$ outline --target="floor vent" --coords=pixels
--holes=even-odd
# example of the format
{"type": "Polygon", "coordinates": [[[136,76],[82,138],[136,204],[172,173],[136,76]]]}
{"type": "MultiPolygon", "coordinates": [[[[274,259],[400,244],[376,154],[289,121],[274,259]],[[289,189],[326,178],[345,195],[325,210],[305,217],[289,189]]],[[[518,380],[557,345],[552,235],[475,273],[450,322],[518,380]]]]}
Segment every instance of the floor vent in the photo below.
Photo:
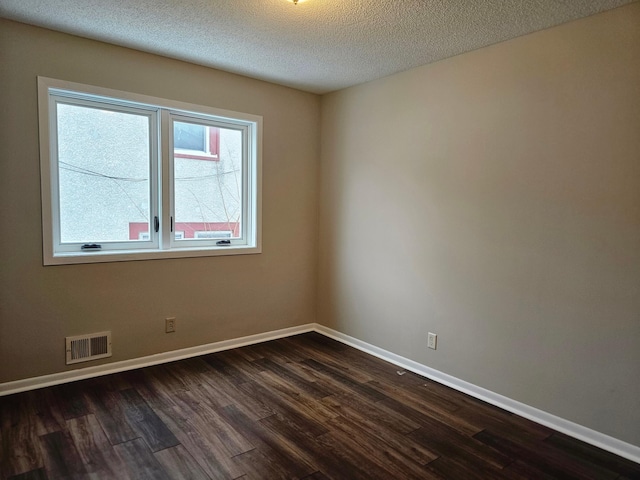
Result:
{"type": "Polygon", "coordinates": [[[71,337],[66,337],[66,364],[71,364],[89,361],[112,356],[111,341],[111,331],[92,334],[75,336],[71,337]]]}

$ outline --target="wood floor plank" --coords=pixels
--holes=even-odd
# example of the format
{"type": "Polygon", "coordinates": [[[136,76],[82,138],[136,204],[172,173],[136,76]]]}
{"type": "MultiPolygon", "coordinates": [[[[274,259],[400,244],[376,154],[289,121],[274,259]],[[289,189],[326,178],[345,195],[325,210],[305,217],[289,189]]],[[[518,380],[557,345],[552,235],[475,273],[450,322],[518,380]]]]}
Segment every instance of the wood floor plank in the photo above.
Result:
{"type": "Polygon", "coordinates": [[[176,392],[184,391],[189,389],[188,379],[186,379],[176,371],[176,368],[181,368],[181,365],[167,364],[154,366],[142,369],[138,372],[132,372],[129,380],[135,389],[138,384],[144,384],[150,381],[157,383],[162,386],[162,390],[170,394],[176,392]]]}
{"type": "Polygon", "coordinates": [[[462,418],[478,421],[486,428],[492,424],[508,425],[521,432],[525,435],[540,440],[544,440],[552,434],[553,430],[547,427],[529,420],[485,402],[467,395],[463,395],[448,387],[439,384],[436,389],[429,383],[429,391],[437,391],[439,395],[444,395],[449,398],[456,395],[458,396],[461,407],[456,413],[462,418]],[[485,419],[492,419],[492,422],[486,422],[485,419]]]}
{"type": "Polygon", "coordinates": [[[190,390],[201,386],[204,379],[212,372],[212,368],[204,361],[197,362],[196,359],[188,359],[189,363],[185,362],[176,362],[162,368],[155,368],[150,371],[154,376],[175,391],[181,391],[190,390]]]}
{"type": "Polygon", "coordinates": [[[144,369],[144,375],[138,378],[134,384],[136,390],[155,411],[163,411],[171,417],[174,409],[179,409],[180,395],[190,393],[197,396],[203,402],[213,408],[218,408],[234,403],[235,387],[227,384],[214,386],[206,382],[218,383],[217,373],[211,373],[207,375],[200,372],[194,373],[176,363],[160,368],[144,369]],[[193,375],[195,378],[188,381],[179,378],[193,375]]]}
{"type": "Polygon", "coordinates": [[[334,393],[333,390],[326,388],[316,382],[311,382],[299,375],[294,371],[290,370],[286,365],[281,365],[270,359],[263,358],[252,362],[284,380],[285,381],[292,384],[298,389],[311,396],[314,398],[322,398],[330,395],[334,393]]]}
{"type": "Polygon", "coordinates": [[[36,422],[36,431],[37,435],[42,435],[53,432],[63,430],[66,425],[62,412],[57,407],[58,405],[50,389],[40,389],[24,393],[25,401],[33,406],[33,412],[36,422]]]}
{"type": "Polygon", "coordinates": [[[210,480],[210,476],[206,474],[202,468],[192,456],[181,444],[177,446],[165,449],[154,453],[154,455],[167,473],[169,477],[175,480],[210,480]]]}
{"type": "Polygon", "coordinates": [[[452,456],[456,457],[468,455],[478,456],[499,469],[512,462],[511,458],[495,449],[486,446],[467,435],[461,433],[447,424],[445,417],[441,421],[425,414],[393,398],[389,398],[379,403],[381,404],[421,425],[422,426],[406,435],[430,451],[440,456],[452,456]]]}
{"type": "Polygon", "coordinates": [[[67,421],[69,433],[86,469],[89,476],[93,479],[102,479],[106,480],[113,479],[126,480],[130,478],[127,471],[126,465],[113,449],[100,424],[94,415],[86,415],[88,416],[74,418],[67,421]]]}
{"type": "Polygon", "coordinates": [[[307,349],[308,356],[308,360],[312,360],[326,367],[336,373],[348,378],[357,383],[364,384],[375,379],[369,372],[363,371],[353,367],[347,363],[327,352],[317,350],[307,349]]]}
{"type": "Polygon", "coordinates": [[[234,365],[228,363],[223,357],[224,352],[220,352],[218,353],[204,356],[203,359],[206,362],[215,370],[226,377],[229,382],[236,384],[241,384],[249,381],[245,374],[234,365]]]}
{"type": "Polygon", "coordinates": [[[326,403],[339,412],[340,416],[353,422],[360,428],[370,435],[385,443],[387,448],[391,448],[420,464],[425,464],[437,458],[438,456],[405,434],[416,429],[414,427],[409,430],[397,427],[404,420],[393,412],[360,403],[351,408],[354,403],[342,401],[334,396],[323,399],[326,403]]]}
{"type": "Polygon", "coordinates": [[[283,339],[285,344],[290,341],[294,343],[296,349],[310,349],[313,351],[333,355],[333,358],[337,359],[342,358],[342,353],[351,349],[351,347],[319,333],[315,332],[310,332],[305,334],[301,334],[283,339]]]}
{"type": "MultiPolygon", "coordinates": [[[[366,428],[361,424],[343,417],[338,417],[328,422],[331,429],[341,440],[344,446],[348,446],[349,449],[359,451],[363,455],[382,469],[386,469],[396,476],[400,475],[408,480],[413,479],[419,480],[425,477],[424,465],[438,457],[434,455],[427,457],[420,455],[411,456],[411,452],[406,450],[402,451],[396,448],[385,439],[385,432],[376,432],[366,428]]],[[[417,452],[422,453],[424,449],[416,450],[417,452]]]]}
{"type": "Polygon", "coordinates": [[[171,480],[171,476],[169,475],[158,461],[142,438],[138,438],[133,440],[115,445],[113,448],[126,465],[130,477],[136,480],[171,480]]]}
{"type": "Polygon", "coordinates": [[[175,427],[180,429],[175,433],[180,441],[182,446],[187,450],[210,478],[216,480],[229,480],[242,476],[245,472],[238,468],[237,464],[220,449],[218,442],[212,443],[209,435],[204,436],[189,423],[181,423],[175,427]]]}
{"type": "Polygon", "coordinates": [[[175,436],[167,427],[136,390],[132,389],[123,390],[119,392],[123,402],[125,416],[129,423],[140,435],[147,443],[153,452],[178,445],[179,443],[175,436]]]}
{"type": "Polygon", "coordinates": [[[210,478],[217,480],[234,479],[245,473],[238,469],[236,465],[228,455],[215,431],[202,431],[202,422],[199,429],[194,425],[191,416],[191,410],[187,406],[176,403],[161,402],[156,396],[152,401],[160,418],[172,430],[182,446],[189,452],[210,478]]]}
{"type": "Polygon", "coordinates": [[[468,461],[464,461],[460,458],[454,458],[443,456],[426,465],[424,468],[444,479],[486,480],[488,479],[495,480],[515,480],[519,477],[511,477],[509,472],[506,473],[499,469],[487,463],[480,462],[476,460],[468,461]]]}
{"type": "Polygon", "coordinates": [[[258,366],[258,364],[247,360],[246,357],[239,353],[237,349],[229,350],[216,353],[215,356],[220,360],[225,362],[229,367],[228,368],[232,367],[242,374],[246,374],[249,379],[262,372],[264,369],[258,366]]]}
{"type": "Polygon", "coordinates": [[[291,474],[289,470],[281,464],[274,462],[258,449],[255,449],[232,458],[246,473],[241,478],[256,480],[268,479],[279,480],[289,480],[299,478],[291,474]]]}
{"type": "Polygon", "coordinates": [[[303,361],[309,358],[307,355],[305,358],[298,363],[292,363],[290,362],[286,364],[288,369],[296,373],[301,378],[302,378],[308,382],[313,383],[330,392],[333,394],[338,393],[342,387],[338,388],[333,382],[327,382],[325,376],[303,363],[303,361]]]}
{"type": "Polygon", "coordinates": [[[322,398],[315,398],[309,395],[304,391],[299,390],[297,385],[288,382],[270,371],[265,371],[257,376],[256,382],[268,391],[273,393],[292,409],[294,409],[321,425],[328,420],[336,417],[337,413],[333,410],[329,408],[322,402],[322,398]]]}
{"type": "MultiPolygon", "coordinates": [[[[400,478],[406,479],[418,478],[422,480],[443,480],[442,478],[426,470],[426,466],[418,469],[419,473],[416,473],[415,467],[410,470],[402,468],[398,463],[392,464],[387,461],[388,460],[384,454],[378,457],[374,457],[374,461],[358,448],[357,442],[353,439],[338,438],[329,434],[319,437],[318,441],[323,447],[341,458],[343,462],[349,462],[350,466],[342,475],[338,475],[337,478],[349,479],[352,469],[355,468],[365,472],[365,478],[382,480],[400,478]]],[[[334,478],[335,473],[330,476],[334,478]]]]}
{"type": "Polygon", "coordinates": [[[119,374],[111,374],[100,378],[104,380],[109,389],[113,391],[125,390],[133,387],[125,375],[119,374]]]}
{"type": "Polygon", "coordinates": [[[429,393],[429,398],[436,396],[450,399],[462,406],[455,414],[474,423],[479,423],[485,428],[499,424],[498,431],[502,431],[505,425],[512,427],[517,431],[521,431],[523,435],[530,436],[537,439],[542,440],[550,436],[554,432],[550,428],[536,423],[478,399],[467,395],[463,395],[459,392],[449,387],[430,380],[426,380],[424,387],[429,393]],[[487,417],[493,420],[490,422],[486,422],[487,417]]]}
{"type": "Polygon", "coordinates": [[[225,455],[231,457],[241,454],[253,449],[254,447],[247,439],[240,434],[220,416],[216,410],[212,408],[205,402],[191,391],[187,392],[177,393],[174,396],[178,405],[184,412],[188,412],[186,421],[198,432],[200,436],[208,438],[212,445],[216,445],[216,449],[221,450],[221,455],[225,455]]]}
{"type": "MultiPolygon", "coordinates": [[[[177,407],[173,400],[175,391],[167,387],[156,377],[150,373],[149,369],[144,369],[138,371],[134,378],[130,372],[125,372],[129,377],[132,387],[147,403],[158,415],[163,411],[167,410],[169,415],[173,414],[173,408],[177,407]]],[[[125,418],[124,410],[122,416],[125,418]]]]}
{"type": "MultiPolygon", "coordinates": [[[[387,390],[411,392],[420,392],[429,388],[430,384],[435,384],[435,382],[403,369],[395,365],[352,348],[340,349],[340,357],[344,363],[348,365],[351,371],[361,372],[361,375],[367,375],[378,383],[387,386],[387,390]]],[[[455,411],[461,407],[460,399],[447,398],[431,393],[428,403],[438,405],[442,410],[455,411]]],[[[339,343],[333,340],[328,339],[332,342],[339,343]]]]}
{"type": "Polygon", "coordinates": [[[190,409],[179,405],[179,400],[175,397],[176,391],[166,391],[156,378],[147,371],[144,375],[131,378],[133,386],[174,434],[180,443],[192,456],[210,478],[217,480],[235,479],[243,474],[229,458],[220,451],[218,441],[211,443],[210,436],[216,432],[210,432],[203,436],[190,422],[190,409]]]}
{"type": "MultiPolygon", "coordinates": [[[[313,466],[312,471],[320,470],[324,472],[331,478],[337,480],[343,479],[347,480],[371,480],[375,478],[371,474],[370,468],[366,465],[362,469],[363,459],[357,457],[354,463],[351,453],[342,449],[329,432],[319,437],[313,437],[306,434],[296,428],[277,415],[260,420],[260,424],[268,430],[279,443],[284,444],[299,457],[304,459],[313,466]]],[[[387,473],[387,478],[391,478],[387,473]]]]}
{"type": "Polygon", "coordinates": [[[389,407],[383,402],[373,402],[367,399],[364,399],[357,394],[349,393],[344,393],[324,398],[322,401],[341,415],[349,418],[355,415],[360,415],[369,419],[382,427],[401,434],[406,434],[419,428],[421,424],[406,416],[400,412],[389,407]]]}
{"type": "Polygon", "coordinates": [[[247,382],[239,385],[239,389],[252,398],[257,401],[265,404],[269,409],[286,417],[288,421],[296,425],[298,429],[308,432],[314,436],[322,435],[328,431],[319,420],[310,417],[305,409],[294,409],[291,404],[275,393],[254,382],[247,382]]]}
{"type": "Polygon", "coordinates": [[[397,396],[407,396],[422,399],[425,397],[429,397],[429,403],[433,408],[443,412],[455,412],[461,408],[464,404],[459,401],[455,401],[451,398],[447,398],[432,392],[424,379],[418,385],[411,380],[412,376],[410,373],[404,370],[398,370],[392,375],[386,375],[367,383],[388,395],[397,396]],[[402,373],[399,376],[398,372],[402,373]]]}
{"type": "Polygon", "coordinates": [[[34,414],[32,406],[25,395],[18,396],[0,397],[0,410],[1,414],[0,423],[1,446],[0,455],[0,476],[7,477],[39,469],[43,466],[43,459],[37,435],[37,425],[34,420],[34,414]]]}
{"type": "Polygon", "coordinates": [[[221,408],[230,405],[235,405],[247,415],[254,420],[258,420],[274,414],[274,411],[263,402],[258,401],[249,396],[238,388],[239,383],[230,381],[227,375],[212,368],[210,372],[206,375],[201,376],[202,383],[197,387],[192,389],[207,397],[214,402],[216,408],[221,408]]]}
{"type": "MultiPolygon", "coordinates": [[[[277,437],[273,435],[262,425],[261,421],[256,422],[247,416],[239,409],[234,405],[222,408],[219,412],[222,417],[240,433],[259,449],[264,456],[270,459],[274,467],[293,478],[301,478],[317,470],[313,464],[307,461],[301,456],[288,443],[279,441],[277,437]]],[[[237,459],[242,461],[245,459],[237,459]]]]}
{"type": "Polygon", "coordinates": [[[84,464],[68,431],[60,431],[47,434],[40,437],[40,444],[42,445],[45,468],[49,479],[54,480],[70,480],[83,479],[88,477],[88,473],[84,464]]]}
{"type": "Polygon", "coordinates": [[[125,412],[125,406],[121,399],[120,392],[109,389],[106,385],[98,384],[89,390],[86,396],[88,400],[97,420],[101,426],[112,445],[132,440],[138,437],[138,433],[133,428],[127,419],[125,412]]]}
{"type": "Polygon", "coordinates": [[[580,441],[558,432],[554,432],[552,435],[545,439],[545,444],[560,448],[573,458],[578,459],[593,468],[603,468],[615,474],[620,474],[629,478],[635,478],[640,480],[640,465],[580,441]]]}
{"type": "Polygon", "coordinates": [[[319,471],[301,479],[302,480],[331,480],[325,474],[319,471]]]}
{"type": "Polygon", "coordinates": [[[27,472],[20,474],[14,476],[8,477],[8,480],[48,480],[48,477],[44,468],[37,469],[27,472]]]}
{"type": "Polygon", "coordinates": [[[420,428],[407,435],[414,440],[441,457],[451,458],[455,461],[463,461],[473,464],[476,457],[483,463],[500,470],[514,461],[507,453],[494,448],[492,446],[462,434],[443,423],[429,420],[420,428]]]}
{"type": "Polygon", "coordinates": [[[574,459],[564,453],[548,447],[542,442],[531,443],[525,442],[515,442],[488,431],[484,431],[474,436],[475,439],[504,453],[531,465],[537,469],[557,478],[576,478],[600,480],[611,480],[617,478],[618,474],[610,471],[604,467],[599,466],[595,468],[574,459]]]}
{"type": "Polygon", "coordinates": [[[284,343],[284,339],[278,339],[242,348],[241,351],[248,347],[254,352],[253,357],[260,358],[280,359],[282,363],[288,363],[297,364],[307,358],[306,354],[298,348],[293,348],[289,345],[284,343]]]}
{"type": "Polygon", "coordinates": [[[471,436],[483,430],[484,427],[473,423],[462,418],[456,414],[456,410],[452,411],[446,408],[442,408],[437,403],[429,401],[428,393],[419,391],[415,392],[403,389],[395,389],[377,381],[373,381],[366,384],[385,394],[386,397],[392,397],[426,416],[445,423],[452,428],[463,434],[471,436]]]}
{"type": "Polygon", "coordinates": [[[267,358],[272,356],[271,354],[267,354],[265,357],[264,350],[261,348],[271,343],[277,343],[278,340],[269,341],[260,343],[237,348],[233,349],[247,361],[250,362],[263,358],[267,358]]]}
{"type": "Polygon", "coordinates": [[[84,388],[87,384],[82,381],[78,381],[52,387],[53,399],[65,420],[87,415],[93,413],[90,408],[84,394],[84,388]]]}
{"type": "Polygon", "coordinates": [[[504,470],[507,474],[512,474],[519,477],[523,480],[528,480],[532,479],[539,480],[554,480],[557,478],[534,467],[533,466],[519,460],[518,460],[505,467],[504,470]]]}
{"type": "Polygon", "coordinates": [[[455,412],[456,416],[465,421],[480,426],[483,430],[487,429],[498,432],[503,436],[514,440],[518,439],[527,438],[536,441],[542,441],[551,435],[551,429],[537,425],[530,421],[522,422],[523,419],[514,415],[492,415],[485,410],[468,406],[464,406],[455,412]]]}
{"type": "Polygon", "coordinates": [[[220,391],[223,390],[234,400],[228,405],[234,405],[251,418],[256,421],[274,414],[274,410],[267,404],[249,395],[236,385],[228,382],[217,379],[209,382],[213,389],[220,391]]]}
{"type": "Polygon", "coordinates": [[[376,401],[384,400],[386,395],[366,384],[361,383],[344,372],[332,366],[324,364],[313,359],[306,359],[303,363],[314,370],[348,389],[356,392],[366,398],[376,401]]]}

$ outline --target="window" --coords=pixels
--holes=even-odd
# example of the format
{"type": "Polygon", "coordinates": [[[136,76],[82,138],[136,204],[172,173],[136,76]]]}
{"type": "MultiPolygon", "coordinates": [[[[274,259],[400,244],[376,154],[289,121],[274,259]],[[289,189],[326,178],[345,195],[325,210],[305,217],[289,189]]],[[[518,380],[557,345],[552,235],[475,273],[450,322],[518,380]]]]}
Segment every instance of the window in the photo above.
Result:
{"type": "Polygon", "coordinates": [[[80,263],[252,253],[260,253],[260,139],[261,117],[39,77],[39,96],[44,247],[44,264],[80,263]]]}

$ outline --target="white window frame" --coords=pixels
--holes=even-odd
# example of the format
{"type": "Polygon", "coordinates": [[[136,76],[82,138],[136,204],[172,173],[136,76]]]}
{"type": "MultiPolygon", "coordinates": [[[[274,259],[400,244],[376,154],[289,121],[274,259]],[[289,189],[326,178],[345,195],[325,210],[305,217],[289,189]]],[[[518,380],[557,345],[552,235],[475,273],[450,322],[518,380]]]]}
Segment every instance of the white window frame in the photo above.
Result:
{"type": "Polygon", "coordinates": [[[262,117],[204,106],[43,77],[38,77],[38,89],[43,239],[43,265],[53,265],[228,255],[261,253],[261,181],[262,117]],[[150,162],[151,218],[159,217],[160,229],[156,234],[151,224],[149,240],[105,244],[99,251],[82,250],[79,244],[62,244],[60,239],[57,144],[56,102],[60,102],[90,106],[100,102],[114,110],[148,114],[150,118],[150,145],[152,158],[150,162]],[[224,128],[233,128],[243,131],[243,161],[242,237],[221,245],[216,243],[218,239],[190,241],[181,240],[171,232],[174,217],[173,194],[173,159],[171,119],[188,119],[224,128]]]}
{"type": "MultiPolygon", "coordinates": [[[[174,122],[184,122],[197,120],[201,124],[206,126],[230,129],[234,129],[242,132],[242,158],[241,163],[243,172],[250,168],[249,163],[251,147],[249,126],[238,122],[218,121],[214,124],[210,118],[202,117],[192,114],[187,118],[184,112],[166,110],[163,114],[163,121],[171,128],[174,122]]],[[[190,247],[196,247],[203,243],[203,239],[179,239],[171,234],[170,243],[172,248],[179,247],[183,248],[190,247]]],[[[246,243],[248,238],[253,235],[252,226],[247,222],[241,222],[241,237],[238,239],[229,239],[231,244],[238,243],[246,243]]],[[[175,184],[173,177],[174,173],[174,165],[175,157],[171,155],[169,161],[170,191],[170,208],[173,213],[176,210],[172,200],[175,198],[173,191],[175,184]]],[[[243,202],[241,217],[246,219],[250,214],[248,202],[243,202]]],[[[248,181],[248,176],[242,175],[242,190],[245,191],[249,188],[248,181]]],[[[169,151],[174,153],[173,136],[169,135],[169,151]]],[[[218,238],[209,240],[214,243],[222,239],[218,238]]]]}

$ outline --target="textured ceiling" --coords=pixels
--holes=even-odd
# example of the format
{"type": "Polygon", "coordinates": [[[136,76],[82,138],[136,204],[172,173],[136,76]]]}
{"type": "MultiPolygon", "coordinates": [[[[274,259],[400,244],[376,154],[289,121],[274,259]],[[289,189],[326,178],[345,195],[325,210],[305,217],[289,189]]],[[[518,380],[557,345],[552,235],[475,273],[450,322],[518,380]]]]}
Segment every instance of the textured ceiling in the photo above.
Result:
{"type": "Polygon", "coordinates": [[[635,0],[309,0],[295,5],[285,0],[0,0],[0,16],[19,21],[245,75],[317,93],[324,93],[364,82],[623,5],[635,0]]]}

